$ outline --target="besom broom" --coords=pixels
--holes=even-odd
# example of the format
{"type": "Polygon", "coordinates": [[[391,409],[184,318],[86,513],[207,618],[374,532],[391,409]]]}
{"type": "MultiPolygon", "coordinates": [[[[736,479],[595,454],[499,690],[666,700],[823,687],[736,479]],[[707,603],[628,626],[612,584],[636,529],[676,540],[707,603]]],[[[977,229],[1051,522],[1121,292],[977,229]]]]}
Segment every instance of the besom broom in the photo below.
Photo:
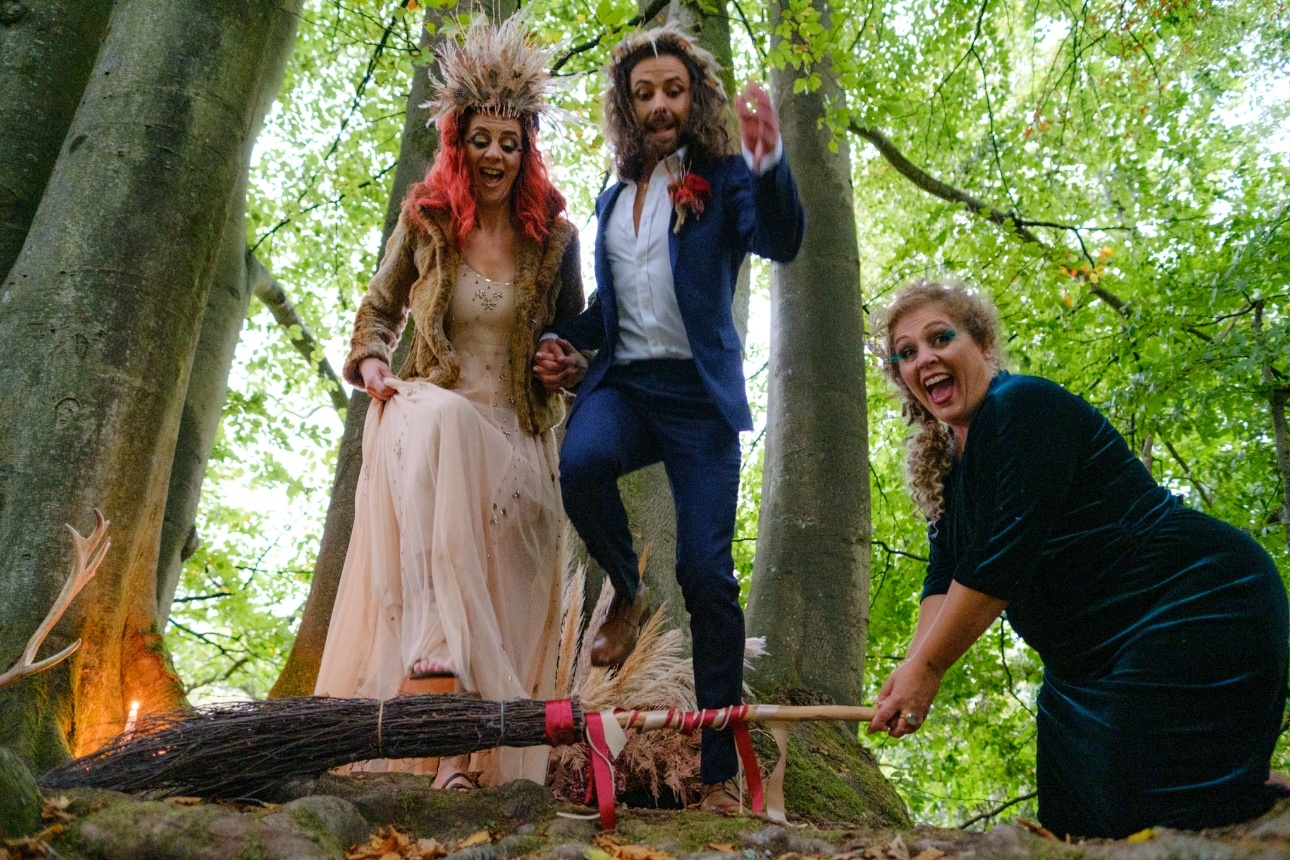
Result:
{"type": "MultiPolygon", "coordinates": [[[[414,695],[385,700],[315,697],[289,698],[209,706],[192,711],[139,718],[131,735],[122,735],[96,752],[53,769],[39,781],[44,789],[95,787],[133,793],[214,798],[252,798],[284,780],[318,776],[337,766],[379,758],[408,758],[459,755],[500,746],[518,747],[579,742],[586,728],[586,719],[577,701],[489,701],[461,695],[414,695]]],[[[615,716],[621,726],[645,730],[671,728],[684,731],[729,721],[870,720],[872,707],[750,705],[714,711],[624,711],[615,716]]]]}

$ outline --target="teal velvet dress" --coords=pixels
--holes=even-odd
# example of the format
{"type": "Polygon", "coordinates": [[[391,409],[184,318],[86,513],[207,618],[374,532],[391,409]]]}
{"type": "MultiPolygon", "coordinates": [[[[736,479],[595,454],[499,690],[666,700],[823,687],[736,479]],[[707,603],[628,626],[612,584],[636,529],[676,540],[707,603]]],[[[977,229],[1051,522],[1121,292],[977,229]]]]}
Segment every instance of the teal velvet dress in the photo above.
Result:
{"type": "Polygon", "coordinates": [[[1156,824],[1193,829],[1242,821],[1267,811],[1273,799],[1265,782],[1287,695],[1287,596],[1271,557],[1244,532],[1190,509],[1158,485],[1104,415],[1050,380],[1000,372],[973,420],[962,456],[945,479],[945,512],[930,528],[931,554],[923,595],[946,593],[952,581],[1007,601],[1006,618],[1042,659],[1045,669],[1038,700],[1037,781],[1040,822],[1059,836],[1121,837],[1156,824]]]}

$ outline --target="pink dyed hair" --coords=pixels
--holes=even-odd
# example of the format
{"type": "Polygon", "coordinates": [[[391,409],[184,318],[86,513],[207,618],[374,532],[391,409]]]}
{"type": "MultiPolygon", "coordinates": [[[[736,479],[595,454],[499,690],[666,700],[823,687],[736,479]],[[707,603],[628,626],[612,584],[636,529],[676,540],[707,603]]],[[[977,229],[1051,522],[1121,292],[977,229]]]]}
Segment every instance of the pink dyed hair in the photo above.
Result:
{"type": "MultiPolygon", "coordinates": [[[[420,226],[427,226],[424,210],[435,209],[449,213],[456,225],[456,240],[460,246],[475,226],[476,205],[472,191],[472,181],[463,143],[472,113],[449,113],[439,120],[440,144],[433,163],[422,181],[411,186],[403,202],[404,213],[420,226]]],[[[536,242],[545,239],[554,220],[566,207],[565,198],[551,183],[537,143],[537,129],[533,119],[519,118],[523,135],[520,171],[512,190],[513,210],[524,232],[536,242]]]]}

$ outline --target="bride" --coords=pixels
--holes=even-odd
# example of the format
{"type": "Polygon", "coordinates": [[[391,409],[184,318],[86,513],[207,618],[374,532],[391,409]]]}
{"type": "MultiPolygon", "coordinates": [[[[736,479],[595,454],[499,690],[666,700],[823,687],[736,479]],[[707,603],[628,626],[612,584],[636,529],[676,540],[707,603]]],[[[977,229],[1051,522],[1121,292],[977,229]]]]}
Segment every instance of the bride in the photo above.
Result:
{"type": "MultiPolygon", "coordinates": [[[[418,679],[445,678],[446,688],[497,700],[552,697],[559,623],[562,522],[556,446],[551,429],[563,416],[563,402],[532,382],[529,369],[537,338],[557,320],[574,316],[584,307],[576,230],[562,214],[566,201],[551,184],[537,146],[538,119],[546,112],[548,52],[532,45],[522,22],[513,17],[500,25],[475,24],[461,46],[449,40],[440,51],[442,81],[430,108],[440,133],[440,147],[425,180],[410,189],[379,269],[358,312],[343,376],[375,398],[365,427],[353,531],[315,690],[317,695],[386,698],[417,690],[418,679]],[[414,324],[410,353],[397,376],[389,364],[409,314],[414,324]]],[[[502,749],[439,761],[434,786],[461,789],[522,778],[544,782],[548,748],[502,749]]],[[[365,769],[425,770],[428,761],[368,762],[365,769]]]]}

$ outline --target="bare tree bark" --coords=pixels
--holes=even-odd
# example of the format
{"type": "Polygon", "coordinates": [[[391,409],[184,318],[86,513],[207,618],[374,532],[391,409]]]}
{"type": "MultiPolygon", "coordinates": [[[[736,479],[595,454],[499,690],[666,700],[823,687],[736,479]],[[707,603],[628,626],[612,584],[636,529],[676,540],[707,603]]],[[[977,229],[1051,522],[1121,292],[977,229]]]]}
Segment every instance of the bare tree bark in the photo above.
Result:
{"type": "MultiPolygon", "coordinates": [[[[827,57],[817,69],[774,71],[772,81],[784,143],[807,215],[807,233],[796,261],[771,268],[772,333],[767,432],[757,550],[748,608],[749,633],[766,636],[768,654],[754,666],[750,683],[770,696],[800,690],[848,704],[861,699],[868,617],[870,513],[863,330],[858,253],[850,175],[850,154],[846,140],[830,153],[831,134],[821,121],[826,113],[825,99],[842,97],[827,57]],[[819,92],[793,94],[794,80],[817,71],[825,83],[819,92]]],[[[788,0],[777,0],[776,18],[788,14],[788,0]]],[[[822,20],[830,15],[829,6],[819,1],[822,20]]]]}
{"type": "Polygon", "coordinates": [[[158,630],[166,626],[185,560],[196,550],[198,538],[196,522],[202,484],[226,403],[228,379],[252,291],[253,274],[246,250],[245,210],[249,168],[253,146],[264,117],[277,95],[293,44],[292,33],[283,33],[268,44],[262,65],[263,75],[253,108],[254,131],[245,140],[230,216],[224,226],[185,398],[170,474],[161,531],[157,570],[157,610],[158,630]]]}
{"type": "MultiPolygon", "coordinates": [[[[362,464],[362,434],[370,399],[364,391],[354,390],[349,399],[335,477],[322,538],[301,623],[286,663],[270,693],[271,697],[309,695],[313,692],[353,526],[355,492],[362,464]]],[[[409,187],[424,176],[437,145],[437,130],[426,126],[426,111],[418,106],[432,97],[427,70],[418,66],[409,92],[403,136],[381,242],[382,249],[397,222],[403,198],[409,187]]],[[[412,324],[410,319],[392,365],[397,369],[411,340],[412,324]]],[[[453,11],[429,8],[426,19],[434,24],[453,11]]],[[[423,29],[421,44],[427,47],[434,42],[428,31],[423,29]]],[[[499,15],[511,15],[517,6],[509,2],[499,15]]]]}
{"type": "Polygon", "coordinates": [[[0,4],[0,126],[0,279],[6,276],[17,258],[89,77],[113,8],[114,0],[28,0],[0,4]]]}
{"type": "Polygon", "coordinates": [[[0,403],[5,403],[0,441],[0,664],[12,659],[61,586],[68,555],[61,536],[61,523],[84,524],[89,509],[99,505],[114,522],[114,550],[51,641],[82,637],[85,644],[68,664],[17,685],[0,696],[0,740],[40,768],[98,747],[119,729],[132,700],[146,712],[182,703],[182,690],[167,665],[156,623],[156,570],[160,531],[176,436],[221,234],[228,218],[248,141],[257,125],[254,108],[274,41],[293,34],[300,0],[229,0],[216,4],[194,4],[180,0],[122,0],[17,261],[0,288],[0,403]]]}

